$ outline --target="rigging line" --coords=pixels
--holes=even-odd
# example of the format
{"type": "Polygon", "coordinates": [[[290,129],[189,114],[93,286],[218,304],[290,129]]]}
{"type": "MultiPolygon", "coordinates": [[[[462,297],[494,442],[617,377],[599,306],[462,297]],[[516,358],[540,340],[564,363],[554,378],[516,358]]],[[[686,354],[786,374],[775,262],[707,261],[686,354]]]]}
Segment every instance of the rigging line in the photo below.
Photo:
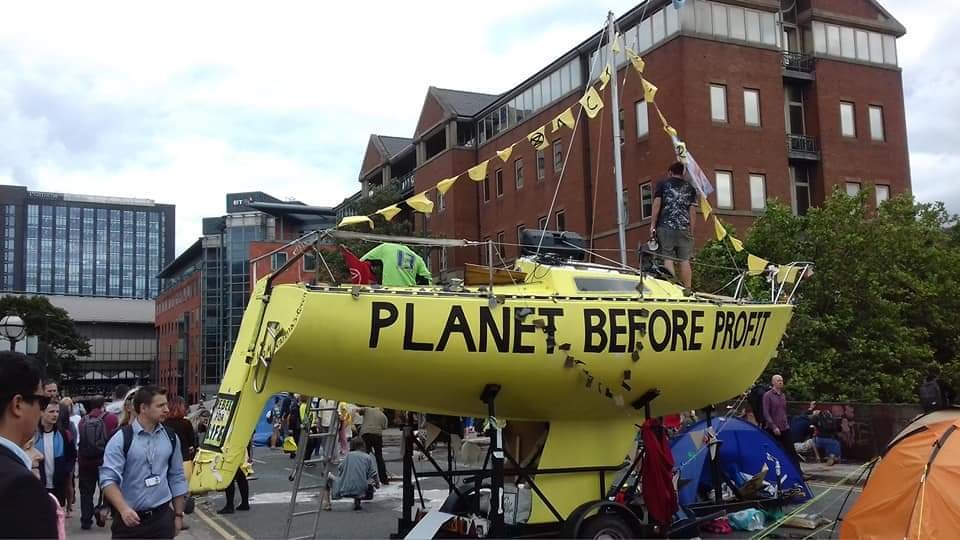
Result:
{"type": "MultiPolygon", "coordinates": [[[[500,261],[504,268],[508,270],[507,274],[510,278],[514,286],[518,285],[515,279],[514,279],[512,271],[508,267],[496,243],[493,244],[494,249],[500,261]]],[[[535,273],[536,268],[534,268],[535,273]]]]}
{"type": "MultiPolygon", "coordinates": [[[[598,132],[597,154],[597,163],[595,173],[593,177],[594,181],[593,206],[590,233],[590,249],[593,249],[596,218],[596,212],[598,195],[600,159],[600,152],[602,148],[603,134],[603,127],[605,119],[605,115],[601,115],[600,128],[598,132]]],[[[619,248],[615,251],[619,252],[619,248]]]]}
{"type": "MultiPolygon", "coordinates": [[[[591,255],[612,263],[619,267],[630,270],[637,270],[632,267],[624,263],[610,259],[599,254],[594,253],[588,249],[580,248],[583,251],[591,255]]],[[[564,243],[571,247],[579,247],[571,243],[564,241],[564,243]]]]}
{"type": "MultiPolygon", "coordinates": [[[[570,138],[570,143],[567,150],[550,206],[547,213],[547,219],[548,223],[553,212],[560,187],[564,178],[565,171],[574,145],[573,143],[583,115],[584,108],[582,105],[578,111],[574,126],[570,138]]],[[[587,78],[585,87],[591,87],[593,79],[593,72],[600,57],[599,51],[601,50],[603,40],[599,38],[597,48],[597,53],[591,66],[587,78]]],[[[535,255],[539,255],[545,235],[541,233],[535,255]]]]}

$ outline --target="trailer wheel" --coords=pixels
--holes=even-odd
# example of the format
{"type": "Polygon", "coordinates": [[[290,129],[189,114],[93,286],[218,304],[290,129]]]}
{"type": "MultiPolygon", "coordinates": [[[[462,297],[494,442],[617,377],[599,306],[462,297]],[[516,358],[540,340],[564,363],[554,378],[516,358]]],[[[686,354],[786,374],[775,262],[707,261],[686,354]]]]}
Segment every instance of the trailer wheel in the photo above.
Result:
{"type": "Polygon", "coordinates": [[[622,540],[634,538],[635,534],[630,527],[620,516],[613,514],[599,514],[584,521],[579,530],[578,538],[601,540],[622,540]]]}

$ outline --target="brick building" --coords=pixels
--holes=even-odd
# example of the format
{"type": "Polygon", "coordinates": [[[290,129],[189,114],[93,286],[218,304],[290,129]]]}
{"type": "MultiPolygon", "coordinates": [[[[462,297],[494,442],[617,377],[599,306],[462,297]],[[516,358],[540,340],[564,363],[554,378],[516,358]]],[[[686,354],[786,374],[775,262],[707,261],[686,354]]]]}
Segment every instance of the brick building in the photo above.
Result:
{"type": "MultiPolygon", "coordinates": [[[[676,8],[669,0],[648,0],[617,20],[628,47],[645,57],[647,77],[658,86],[657,104],[682,136],[717,190],[709,199],[720,218],[744,232],[772,198],[789,204],[801,215],[837,188],[853,193],[872,185],[877,203],[910,189],[910,181],[901,72],[897,62],[896,39],[906,31],[876,0],[732,0],[688,0],[676,8]]],[[[598,250],[617,248],[616,201],[613,167],[610,88],[603,91],[604,116],[589,121],[584,115],[574,136],[569,129],[550,134],[550,149],[537,153],[524,137],[575,103],[607,62],[604,33],[598,32],[513,88],[499,95],[429,88],[412,139],[372,135],[359,173],[362,190],[338,208],[338,215],[349,215],[351,202],[390,183],[414,183],[402,196],[422,191],[489,158],[486,182],[474,184],[464,177],[443,197],[438,197],[433,215],[414,215],[416,229],[437,236],[498,241],[507,260],[517,257],[519,232],[526,228],[566,229],[584,234],[598,250]],[[566,165],[553,216],[546,215],[565,160],[566,165]],[[496,158],[496,151],[521,140],[506,163],[496,158]]],[[[640,82],[621,55],[617,56],[618,80],[628,80],[620,92],[620,108],[627,243],[630,250],[647,239],[654,184],[674,158],[670,141],[663,133],[655,111],[644,101],[640,82]]],[[[484,261],[480,249],[433,253],[430,262],[435,273],[457,272],[462,263],[484,261]]],[[[695,232],[700,245],[712,232],[700,221],[695,232]]]]}
{"type": "MultiPolygon", "coordinates": [[[[292,254],[292,248],[270,257],[261,257],[301,235],[305,231],[333,225],[334,213],[333,209],[308,206],[298,202],[282,202],[262,192],[227,194],[227,215],[204,219],[203,235],[159,273],[164,286],[156,301],[156,321],[158,349],[156,371],[158,384],[193,401],[203,393],[209,396],[217,391],[229,356],[233,349],[242,317],[247,305],[254,280],[282,266],[292,254]]],[[[313,271],[304,272],[304,267],[293,267],[284,272],[278,282],[310,281],[313,271]]],[[[306,257],[302,264],[317,266],[316,258],[306,257]]]]}

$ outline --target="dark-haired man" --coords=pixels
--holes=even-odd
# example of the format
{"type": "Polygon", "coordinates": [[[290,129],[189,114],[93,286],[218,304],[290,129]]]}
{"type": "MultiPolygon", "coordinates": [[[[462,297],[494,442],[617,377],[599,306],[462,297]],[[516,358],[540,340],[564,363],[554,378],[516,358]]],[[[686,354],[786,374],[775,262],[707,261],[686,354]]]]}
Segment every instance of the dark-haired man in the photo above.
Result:
{"type": "Polygon", "coordinates": [[[55,505],[39,480],[32,472],[32,461],[22,447],[35,435],[40,417],[50,400],[44,393],[39,369],[29,358],[19,352],[0,352],[0,503],[0,538],[57,538],[57,518],[55,505]]]}
{"type": "Polygon", "coordinates": [[[697,198],[697,191],[684,177],[685,168],[681,162],[675,162],[668,169],[668,176],[656,182],[652,211],[650,230],[650,237],[656,237],[660,247],[660,253],[670,258],[664,259],[664,267],[675,276],[678,276],[674,266],[674,259],[679,262],[679,278],[685,288],[691,288],[692,274],[689,260],[692,254],[694,241],[694,232],[697,198]]]}
{"type": "Polygon", "coordinates": [[[87,530],[91,528],[95,516],[94,495],[98,483],[99,469],[102,464],[107,441],[111,438],[118,426],[118,417],[103,410],[105,400],[101,395],[89,400],[90,412],[82,418],[79,424],[79,451],[78,468],[81,514],[81,528],[87,530]]]}
{"type": "Polygon", "coordinates": [[[165,390],[152,385],[139,388],[133,399],[134,410],[137,415],[130,425],[118,430],[106,446],[103,465],[100,469],[100,485],[105,497],[114,509],[112,532],[114,538],[173,538],[182,527],[185,498],[188,488],[183,468],[182,455],[176,435],[166,430],[162,424],[169,412],[165,390]]]}

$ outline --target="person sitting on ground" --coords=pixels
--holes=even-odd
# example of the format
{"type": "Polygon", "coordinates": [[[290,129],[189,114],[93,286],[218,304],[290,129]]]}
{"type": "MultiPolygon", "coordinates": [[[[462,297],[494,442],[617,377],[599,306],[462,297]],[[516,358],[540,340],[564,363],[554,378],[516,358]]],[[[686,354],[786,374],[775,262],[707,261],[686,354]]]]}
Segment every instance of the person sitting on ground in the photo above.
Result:
{"type": "Polygon", "coordinates": [[[349,497],[354,499],[354,510],[361,510],[361,500],[372,498],[371,488],[379,487],[379,483],[377,467],[373,457],[367,453],[367,448],[362,438],[353,438],[350,442],[350,451],[344,459],[339,463],[337,475],[330,480],[333,480],[332,498],[337,499],[349,497]]]}

